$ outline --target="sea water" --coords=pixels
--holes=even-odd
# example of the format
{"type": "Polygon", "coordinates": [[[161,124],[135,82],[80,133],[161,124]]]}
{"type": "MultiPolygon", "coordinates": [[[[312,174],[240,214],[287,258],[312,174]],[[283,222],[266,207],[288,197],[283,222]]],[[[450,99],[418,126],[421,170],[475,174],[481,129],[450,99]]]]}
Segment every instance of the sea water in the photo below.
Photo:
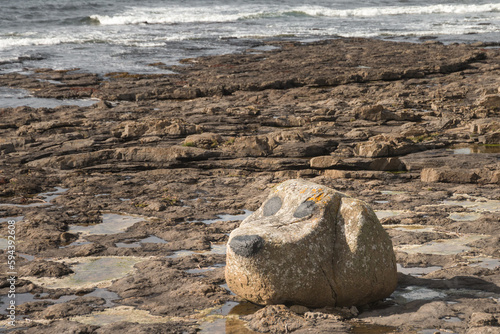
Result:
{"type": "Polygon", "coordinates": [[[143,1],[127,0],[86,0],[79,1],[57,0],[33,0],[13,1],[1,0],[0,23],[0,74],[44,67],[56,69],[67,69],[78,68],[82,71],[102,74],[119,71],[142,73],[167,71],[148,65],[155,63],[175,64],[182,58],[239,52],[262,45],[267,40],[286,40],[311,41],[320,39],[344,37],[367,37],[416,42],[431,38],[447,43],[451,42],[500,41],[500,2],[491,0],[401,0],[397,1],[381,0],[354,1],[346,0],[322,0],[310,1],[288,0],[273,1],[209,0],[147,0],[143,1]]]}

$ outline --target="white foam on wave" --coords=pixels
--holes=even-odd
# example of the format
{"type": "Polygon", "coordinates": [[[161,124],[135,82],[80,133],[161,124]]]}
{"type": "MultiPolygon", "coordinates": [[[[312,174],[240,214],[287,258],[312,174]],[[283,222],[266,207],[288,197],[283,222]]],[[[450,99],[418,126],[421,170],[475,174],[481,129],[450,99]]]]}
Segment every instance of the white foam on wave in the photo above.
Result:
{"type": "Polygon", "coordinates": [[[312,16],[339,17],[371,17],[395,15],[410,15],[433,14],[464,14],[483,13],[500,12],[500,3],[489,3],[491,4],[473,5],[447,5],[443,4],[423,6],[396,6],[374,7],[365,7],[353,9],[338,10],[320,6],[306,6],[296,7],[295,10],[306,14],[312,16]]]}
{"type": "Polygon", "coordinates": [[[177,6],[173,7],[152,8],[140,7],[131,8],[124,12],[113,16],[99,15],[93,15],[89,18],[99,21],[101,25],[121,25],[142,24],[146,23],[151,24],[173,24],[177,23],[204,22],[208,23],[215,22],[227,22],[236,21],[247,16],[257,14],[254,12],[239,12],[234,7],[224,6],[202,7],[180,7],[177,6]]]}
{"type": "Polygon", "coordinates": [[[48,37],[44,38],[38,37],[40,38],[27,38],[5,39],[0,39],[0,49],[4,49],[9,48],[21,46],[28,46],[49,45],[55,45],[60,44],[65,42],[69,42],[74,39],[63,38],[61,37],[48,37]]]}
{"type": "Polygon", "coordinates": [[[268,6],[248,5],[240,6],[238,10],[234,6],[190,7],[175,6],[155,8],[141,7],[132,7],[122,13],[111,16],[95,14],[90,17],[93,21],[97,21],[102,25],[116,25],[153,24],[171,24],[196,22],[200,23],[223,22],[233,22],[239,20],[250,20],[277,17],[289,15],[303,15],[321,17],[371,17],[397,15],[450,14],[464,14],[500,12],[500,3],[491,3],[478,5],[449,5],[443,4],[423,6],[395,6],[373,7],[363,7],[351,9],[337,9],[320,6],[268,6]]]}

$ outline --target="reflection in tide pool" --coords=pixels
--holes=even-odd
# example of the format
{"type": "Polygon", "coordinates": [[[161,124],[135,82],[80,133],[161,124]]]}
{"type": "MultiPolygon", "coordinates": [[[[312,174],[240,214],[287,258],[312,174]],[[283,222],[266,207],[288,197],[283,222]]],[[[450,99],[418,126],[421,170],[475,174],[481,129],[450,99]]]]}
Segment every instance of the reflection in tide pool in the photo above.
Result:
{"type": "Polygon", "coordinates": [[[64,105],[74,105],[82,107],[90,106],[98,102],[98,100],[86,99],[68,99],[64,100],[52,98],[42,98],[31,96],[28,90],[21,89],[17,89],[5,87],[0,87],[0,100],[3,108],[7,108],[9,107],[13,108],[25,106],[36,108],[53,108],[64,105]]]}
{"type": "Polygon", "coordinates": [[[411,232],[433,232],[435,231],[434,227],[431,227],[423,225],[410,225],[396,224],[394,225],[384,225],[384,228],[388,229],[392,229],[400,231],[411,232]]]}
{"type": "Polygon", "coordinates": [[[107,214],[103,214],[102,217],[103,223],[92,225],[85,226],[77,225],[71,225],[68,232],[73,233],[77,233],[79,232],[86,235],[91,235],[114,234],[124,232],[128,228],[138,222],[143,221],[148,219],[145,217],[109,213],[107,214]]]}
{"type": "Polygon", "coordinates": [[[207,321],[201,322],[199,333],[210,334],[246,334],[257,333],[247,328],[244,321],[238,317],[252,314],[261,309],[263,307],[247,302],[239,302],[228,301],[219,308],[217,308],[210,313],[206,318],[207,321]],[[214,317],[220,317],[218,318],[212,318],[214,317]]]}
{"type": "Polygon", "coordinates": [[[493,258],[487,257],[473,257],[468,260],[472,262],[469,265],[473,267],[480,267],[494,270],[495,269],[499,267],[500,267],[500,259],[493,258]]]}
{"type": "Polygon", "coordinates": [[[472,210],[482,212],[486,211],[493,212],[500,212],[500,200],[491,200],[481,197],[475,197],[464,194],[460,195],[458,194],[453,196],[451,200],[446,200],[442,201],[442,204],[452,206],[461,206],[465,208],[468,208],[472,210]],[[467,198],[465,199],[461,199],[457,200],[453,199],[459,196],[462,198],[467,198]]]}
{"type": "Polygon", "coordinates": [[[439,270],[443,268],[440,266],[419,267],[404,267],[399,264],[397,264],[397,271],[407,275],[409,275],[417,277],[425,275],[435,271],[439,270]]]}
{"type": "Polygon", "coordinates": [[[52,191],[44,193],[41,193],[37,196],[43,198],[38,202],[31,203],[29,204],[16,204],[4,203],[0,204],[0,207],[6,207],[11,206],[23,208],[46,206],[51,205],[51,202],[62,194],[69,190],[68,188],[54,187],[57,189],[54,191],[52,191]]]}
{"type": "Polygon", "coordinates": [[[378,219],[381,219],[390,217],[394,217],[402,214],[406,212],[405,211],[399,210],[375,210],[375,213],[378,219]]]}
{"type": "Polygon", "coordinates": [[[403,252],[410,254],[418,254],[416,253],[424,254],[447,255],[453,255],[468,251],[472,249],[468,244],[482,239],[486,236],[478,235],[466,235],[461,237],[453,239],[436,240],[420,245],[403,245],[395,247],[395,250],[403,252]]]}
{"type": "Polygon", "coordinates": [[[79,288],[100,286],[109,284],[112,280],[124,277],[134,270],[134,265],[144,260],[144,258],[130,257],[87,257],[76,259],[67,259],[66,262],[77,261],[79,262],[71,267],[74,273],[62,278],[40,278],[36,277],[30,278],[30,281],[46,288],[79,288]]]}
{"type": "Polygon", "coordinates": [[[442,291],[437,290],[424,287],[416,286],[409,286],[402,289],[397,290],[390,296],[399,304],[406,304],[413,301],[420,300],[427,300],[442,299],[448,295],[442,291]]]}
{"type": "Polygon", "coordinates": [[[207,220],[201,221],[206,224],[211,224],[220,221],[230,221],[243,220],[249,216],[253,213],[253,211],[245,210],[244,209],[244,213],[239,215],[233,215],[227,214],[219,215],[217,219],[207,220]]]}
{"type": "Polygon", "coordinates": [[[89,315],[72,317],[68,320],[78,322],[90,325],[101,326],[119,322],[129,322],[145,324],[148,323],[166,323],[173,320],[169,317],[155,316],[151,315],[148,311],[136,309],[136,308],[128,306],[117,306],[119,307],[109,308],[103,311],[91,313],[89,315]]]}
{"type": "Polygon", "coordinates": [[[453,154],[463,155],[476,154],[493,154],[500,153],[500,145],[480,145],[475,144],[471,145],[460,145],[452,147],[453,154]]]}
{"type": "Polygon", "coordinates": [[[134,242],[120,242],[115,244],[116,247],[121,248],[136,248],[141,247],[141,244],[148,243],[166,244],[168,242],[164,240],[153,235],[150,235],[150,236],[141,240],[134,242]]]}
{"type": "Polygon", "coordinates": [[[480,218],[481,218],[482,215],[478,213],[471,213],[465,212],[462,212],[458,213],[452,213],[447,217],[455,221],[474,221],[480,218]]]}
{"type": "Polygon", "coordinates": [[[194,255],[195,254],[218,254],[225,255],[226,253],[227,245],[224,243],[220,244],[212,244],[211,249],[209,250],[196,251],[188,250],[181,250],[173,252],[174,253],[165,257],[167,258],[176,258],[194,255]]]}

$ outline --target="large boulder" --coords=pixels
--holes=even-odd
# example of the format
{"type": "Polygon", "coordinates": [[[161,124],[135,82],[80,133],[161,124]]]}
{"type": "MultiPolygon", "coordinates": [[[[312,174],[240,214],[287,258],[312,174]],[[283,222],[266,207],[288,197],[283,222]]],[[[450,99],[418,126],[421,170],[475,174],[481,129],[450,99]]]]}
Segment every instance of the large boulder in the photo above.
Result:
{"type": "Polygon", "coordinates": [[[374,212],[366,203],[324,186],[302,180],[289,180],[273,188],[268,198],[260,208],[242,222],[240,226],[231,233],[228,241],[226,265],[226,280],[230,289],[239,296],[257,304],[271,304],[292,303],[311,307],[360,305],[375,301],[389,296],[396,289],[397,279],[396,262],[391,240],[381,225],[374,212]]]}

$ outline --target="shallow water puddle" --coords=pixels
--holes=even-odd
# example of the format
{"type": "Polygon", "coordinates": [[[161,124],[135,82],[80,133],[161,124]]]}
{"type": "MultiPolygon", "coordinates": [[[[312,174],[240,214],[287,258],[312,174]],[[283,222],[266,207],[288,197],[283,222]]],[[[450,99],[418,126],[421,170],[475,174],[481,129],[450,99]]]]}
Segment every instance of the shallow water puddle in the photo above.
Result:
{"type": "Polygon", "coordinates": [[[168,243],[168,242],[160,238],[153,235],[150,235],[150,236],[146,238],[141,240],[140,242],[143,243],[155,243],[164,244],[168,243]]]}
{"type": "Polygon", "coordinates": [[[478,213],[458,212],[456,213],[452,213],[447,217],[455,221],[474,221],[480,218],[481,218],[482,215],[478,213]]]}
{"type": "Polygon", "coordinates": [[[431,227],[423,225],[403,225],[398,224],[396,225],[384,225],[384,228],[388,229],[392,229],[400,231],[413,232],[433,232],[435,231],[434,227],[431,227]]]}
{"type": "Polygon", "coordinates": [[[444,329],[432,328],[434,329],[426,329],[419,331],[418,330],[418,334],[433,334],[437,333],[444,334],[459,334],[455,332],[450,330],[444,329]]]}
{"type": "Polygon", "coordinates": [[[141,247],[141,244],[148,243],[166,244],[168,242],[164,240],[153,235],[150,235],[150,236],[141,240],[134,242],[124,242],[116,243],[115,246],[119,248],[134,248],[141,247]]]}
{"type": "Polygon", "coordinates": [[[182,250],[178,251],[172,252],[174,253],[165,257],[168,258],[178,258],[188,256],[190,256],[194,254],[201,254],[209,252],[207,251],[197,251],[185,250],[182,250]]]}
{"type": "Polygon", "coordinates": [[[456,323],[464,321],[458,317],[446,317],[441,319],[445,321],[445,322],[452,323],[456,323]]]}
{"type": "Polygon", "coordinates": [[[3,108],[9,107],[13,108],[23,106],[27,106],[35,108],[39,108],[43,107],[48,108],[54,108],[63,105],[74,105],[82,107],[90,106],[98,102],[98,100],[84,99],[66,99],[66,100],[51,98],[42,98],[31,96],[28,90],[21,89],[17,89],[6,87],[0,87],[0,94],[3,108]]]}
{"type": "Polygon", "coordinates": [[[423,300],[444,299],[447,295],[445,292],[437,290],[419,286],[409,286],[402,289],[397,289],[390,297],[395,300],[398,304],[406,304],[413,301],[419,300],[423,300]]]}
{"type": "Polygon", "coordinates": [[[451,200],[444,200],[441,202],[443,205],[454,206],[460,206],[471,209],[477,212],[489,211],[490,212],[500,212],[500,200],[490,200],[482,197],[478,197],[470,196],[466,194],[454,194],[451,200]],[[466,198],[466,200],[461,199],[457,200],[453,199],[459,196],[462,198],[466,198]]]}
{"type": "Polygon", "coordinates": [[[468,251],[472,249],[472,248],[466,245],[486,237],[482,235],[466,235],[461,237],[453,239],[439,240],[432,241],[421,245],[406,245],[396,246],[395,250],[403,252],[410,254],[418,254],[416,253],[424,254],[447,255],[453,255],[468,251]]]}
{"type": "Polygon", "coordinates": [[[463,154],[467,155],[474,154],[493,154],[500,153],[500,145],[480,145],[474,144],[472,145],[459,145],[451,147],[450,149],[453,153],[454,154],[459,154],[457,155],[463,154]]]}
{"type": "Polygon", "coordinates": [[[397,265],[397,271],[407,275],[409,275],[417,277],[425,275],[435,271],[439,270],[443,268],[440,266],[419,267],[403,267],[402,265],[398,264],[397,265]]]}
{"type": "Polygon", "coordinates": [[[228,301],[220,307],[211,311],[205,319],[201,324],[199,333],[211,334],[222,333],[220,334],[233,333],[244,334],[257,333],[245,327],[245,322],[238,317],[252,314],[261,309],[263,307],[247,302],[240,302],[228,301]]]}
{"type": "Polygon", "coordinates": [[[121,299],[119,295],[117,293],[107,290],[109,289],[103,288],[96,288],[95,290],[87,294],[84,295],[87,297],[97,297],[102,298],[107,302],[102,306],[107,307],[111,307],[117,304],[113,301],[116,300],[121,299]]]}
{"type": "Polygon", "coordinates": [[[14,217],[8,217],[0,218],[0,223],[2,223],[10,221],[14,221],[18,222],[23,220],[24,218],[24,216],[16,216],[14,217]]]}
{"type": "Polygon", "coordinates": [[[173,318],[169,317],[155,316],[151,315],[148,311],[140,310],[130,306],[117,306],[119,307],[109,308],[103,311],[93,313],[83,316],[78,316],[68,319],[71,321],[75,321],[89,325],[102,326],[118,322],[131,322],[144,324],[149,323],[165,323],[174,320],[173,318]]]}
{"type": "Polygon", "coordinates": [[[55,187],[57,191],[52,191],[38,194],[37,197],[41,197],[41,200],[38,202],[27,204],[14,204],[4,203],[0,204],[0,207],[6,207],[11,206],[23,208],[33,207],[46,206],[51,205],[51,202],[55,199],[60,196],[64,193],[70,189],[67,188],[55,187]]]}
{"type": "Polygon", "coordinates": [[[227,245],[224,243],[222,244],[212,244],[210,250],[195,251],[189,250],[181,250],[173,252],[174,253],[165,257],[167,258],[177,258],[186,256],[190,256],[196,254],[222,254],[222,255],[226,254],[226,249],[227,245]]]}
{"type": "Polygon", "coordinates": [[[86,245],[87,244],[91,244],[92,242],[87,241],[83,239],[80,239],[76,241],[69,244],[65,246],[61,246],[58,248],[66,248],[70,247],[86,245]]]}
{"type": "Polygon", "coordinates": [[[388,195],[397,195],[406,194],[409,192],[403,191],[397,191],[387,190],[383,190],[385,191],[380,191],[381,194],[388,195]]]}
{"type": "MultiPolygon", "coordinates": [[[[39,298],[44,296],[43,294],[37,297],[33,294],[29,293],[17,293],[15,297],[16,302],[16,306],[18,306],[30,302],[41,301],[45,301],[53,303],[58,304],[70,301],[75,299],[79,296],[73,295],[62,296],[57,299],[53,299],[39,298]]],[[[6,295],[0,297],[0,305],[7,305],[11,299],[6,295]]],[[[2,306],[0,309],[0,314],[7,314],[7,310],[2,306]]]]}
{"type": "Polygon", "coordinates": [[[186,270],[187,273],[196,274],[202,273],[224,267],[226,265],[224,264],[215,264],[215,265],[207,267],[202,268],[198,268],[186,270]]]}
{"type": "Polygon", "coordinates": [[[220,244],[212,244],[211,247],[210,253],[215,254],[220,254],[225,255],[227,251],[227,245],[224,243],[220,244]]]}
{"type": "Polygon", "coordinates": [[[373,324],[363,323],[354,323],[352,328],[350,332],[348,333],[365,334],[384,334],[395,333],[396,329],[396,327],[386,326],[373,324]]]}
{"type": "Polygon", "coordinates": [[[470,263],[469,266],[476,267],[480,267],[490,269],[495,269],[500,266],[500,259],[493,258],[487,257],[474,257],[469,259],[470,263]]]}
{"type": "Polygon", "coordinates": [[[405,211],[401,210],[375,210],[375,213],[378,219],[381,219],[390,217],[394,217],[405,213],[405,211]]]}
{"type": "MultiPolygon", "coordinates": [[[[31,302],[44,301],[49,302],[53,304],[59,304],[74,300],[80,296],[76,295],[66,295],[62,296],[57,299],[45,298],[49,293],[44,293],[37,295],[30,293],[21,293],[16,295],[16,307],[26,303],[31,302]]],[[[106,303],[102,306],[106,307],[110,307],[116,304],[112,301],[120,299],[119,295],[106,289],[101,288],[97,288],[88,294],[82,295],[88,297],[99,297],[105,299],[106,303]]],[[[6,305],[10,300],[7,295],[0,297],[0,305],[6,305]]],[[[0,310],[0,314],[7,314],[5,309],[3,306],[0,310]]]]}
{"type": "Polygon", "coordinates": [[[219,221],[228,221],[243,220],[249,216],[253,213],[253,211],[245,210],[244,209],[244,213],[239,215],[234,215],[226,214],[218,215],[218,218],[210,220],[203,220],[202,222],[206,224],[212,224],[219,221]]]}
{"type": "Polygon", "coordinates": [[[135,264],[145,260],[144,258],[132,257],[86,257],[75,259],[64,259],[65,262],[77,261],[78,262],[70,267],[74,273],[62,278],[48,278],[28,277],[29,280],[38,285],[48,288],[74,288],[93,287],[98,286],[102,287],[111,283],[112,280],[121,278],[132,272],[135,264]]]}
{"type": "Polygon", "coordinates": [[[124,232],[128,228],[138,222],[144,221],[148,219],[147,217],[136,216],[112,213],[102,214],[103,223],[92,225],[85,226],[79,225],[70,225],[68,232],[73,233],[77,233],[79,232],[85,235],[91,235],[114,234],[124,232]]]}

